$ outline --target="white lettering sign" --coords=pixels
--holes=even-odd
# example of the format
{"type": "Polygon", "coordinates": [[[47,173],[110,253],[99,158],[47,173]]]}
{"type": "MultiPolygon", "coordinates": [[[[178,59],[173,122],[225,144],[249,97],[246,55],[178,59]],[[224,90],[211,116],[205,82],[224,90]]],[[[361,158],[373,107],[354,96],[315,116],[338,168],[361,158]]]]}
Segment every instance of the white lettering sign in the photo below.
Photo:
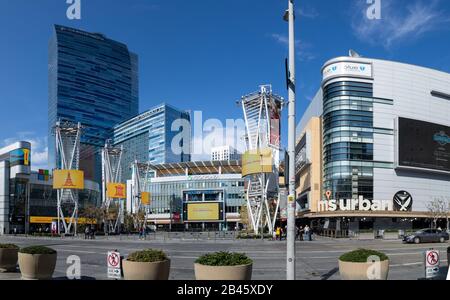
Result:
{"type": "Polygon", "coordinates": [[[319,211],[332,211],[330,212],[339,211],[387,211],[385,210],[392,211],[393,209],[393,205],[392,201],[384,200],[368,200],[363,198],[363,196],[360,196],[359,199],[348,199],[321,201],[319,203],[319,211]]]}
{"type": "Polygon", "coordinates": [[[372,64],[360,63],[344,62],[335,63],[327,66],[323,69],[323,79],[324,81],[332,77],[337,76],[352,76],[372,78],[373,74],[372,73],[372,64]]]}

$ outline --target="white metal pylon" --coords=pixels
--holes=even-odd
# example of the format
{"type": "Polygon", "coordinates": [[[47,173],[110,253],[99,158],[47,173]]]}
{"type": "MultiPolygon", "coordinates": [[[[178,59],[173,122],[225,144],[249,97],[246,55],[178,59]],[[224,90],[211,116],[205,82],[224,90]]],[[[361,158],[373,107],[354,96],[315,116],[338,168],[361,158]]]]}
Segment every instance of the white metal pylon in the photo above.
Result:
{"type": "Polygon", "coordinates": [[[107,141],[104,148],[102,150],[102,186],[103,204],[108,215],[109,211],[112,204],[117,204],[118,208],[117,219],[112,224],[109,219],[107,224],[104,225],[109,227],[108,228],[110,232],[115,232],[117,229],[121,219],[123,215],[123,206],[124,204],[122,199],[115,199],[108,197],[106,190],[109,183],[121,183],[121,165],[123,150],[123,146],[119,147],[113,147],[110,143],[110,141],[107,141]]]}
{"type": "MultiPolygon", "coordinates": [[[[67,121],[58,121],[54,128],[54,132],[56,140],[56,169],[65,170],[79,170],[80,145],[80,140],[82,132],[82,127],[80,123],[74,123],[67,121]]],[[[70,189],[61,189],[57,191],[57,196],[58,234],[61,234],[60,222],[62,221],[65,234],[71,233],[72,225],[74,223],[74,233],[77,234],[78,202],[78,191],[70,189]],[[73,211],[70,215],[69,222],[66,222],[63,206],[69,206],[73,204],[73,211]]]]}
{"type": "Polygon", "coordinates": [[[260,91],[243,97],[240,102],[242,106],[246,128],[246,142],[247,150],[253,150],[272,149],[273,167],[272,173],[266,174],[257,174],[251,175],[246,178],[248,185],[246,192],[247,208],[253,230],[256,234],[263,233],[265,227],[268,229],[269,234],[273,234],[279,207],[279,198],[278,193],[279,187],[278,183],[280,144],[279,124],[281,117],[281,110],[284,102],[283,98],[273,94],[271,85],[260,86],[260,91]],[[268,203],[275,203],[272,207],[268,203]]]}
{"type": "MultiPolygon", "coordinates": [[[[137,216],[144,207],[142,203],[141,194],[143,192],[147,192],[149,183],[148,177],[150,172],[150,161],[146,164],[140,163],[136,160],[132,166],[132,192],[131,205],[132,209],[131,213],[137,217],[134,219],[135,227],[139,227],[137,216]],[[143,179],[141,175],[142,171],[145,174],[143,179]]],[[[147,217],[147,211],[145,211],[144,226],[146,225],[147,217]]]]}

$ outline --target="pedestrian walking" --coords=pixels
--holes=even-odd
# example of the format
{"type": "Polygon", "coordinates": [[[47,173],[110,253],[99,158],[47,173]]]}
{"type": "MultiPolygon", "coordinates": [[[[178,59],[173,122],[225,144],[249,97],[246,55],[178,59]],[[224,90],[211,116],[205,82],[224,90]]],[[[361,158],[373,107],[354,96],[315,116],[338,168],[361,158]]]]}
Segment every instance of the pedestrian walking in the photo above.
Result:
{"type": "Polygon", "coordinates": [[[276,238],[277,240],[281,240],[281,227],[277,227],[276,232],[276,238]]]}
{"type": "Polygon", "coordinates": [[[90,226],[86,226],[85,231],[84,239],[88,239],[89,237],[90,232],[89,227],[90,226]]]}
{"type": "Polygon", "coordinates": [[[304,230],[305,234],[305,236],[306,240],[311,241],[311,234],[310,227],[307,225],[306,225],[304,230]]]}

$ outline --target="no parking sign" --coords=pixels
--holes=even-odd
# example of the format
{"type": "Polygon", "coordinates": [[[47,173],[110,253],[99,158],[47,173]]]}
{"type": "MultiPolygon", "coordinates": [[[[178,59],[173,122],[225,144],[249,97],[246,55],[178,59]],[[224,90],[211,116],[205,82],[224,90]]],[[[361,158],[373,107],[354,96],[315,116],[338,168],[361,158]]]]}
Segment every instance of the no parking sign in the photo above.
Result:
{"type": "Polygon", "coordinates": [[[435,278],[439,275],[440,265],[440,255],[438,250],[434,250],[432,249],[425,252],[425,261],[426,279],[431,279],[435,278]]]}

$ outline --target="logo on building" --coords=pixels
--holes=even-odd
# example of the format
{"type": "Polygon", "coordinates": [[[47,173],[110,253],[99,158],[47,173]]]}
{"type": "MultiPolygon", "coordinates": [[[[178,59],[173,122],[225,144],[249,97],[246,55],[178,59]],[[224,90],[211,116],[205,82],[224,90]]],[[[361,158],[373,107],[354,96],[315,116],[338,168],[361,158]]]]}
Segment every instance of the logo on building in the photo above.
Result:
{"type": "Polygon", "coordinates": [[[405,191],[401,191],[397,193],[396,193],[393,200],[394,204],[394,210],[403,212],[410,211],[412,210],[413,200],[412,195],[405,191]]]}
{"type": "Polygon", "coordinates": [[[438,143],[442,146],[447,146],[445,145],[450,144],[450,137],[443,131],[440,132],[435,134],[433,138],[434,141],[438,143]]]}
{"type": "Polygon", "coordinates": [[[365,199],[362,195],[357,199],[351,199],[331,200],[319,201],[319,211],[331,212],[340,211],[393,211],[392,205],[392,201],[380,200],[371,200],[365,199]]]}

